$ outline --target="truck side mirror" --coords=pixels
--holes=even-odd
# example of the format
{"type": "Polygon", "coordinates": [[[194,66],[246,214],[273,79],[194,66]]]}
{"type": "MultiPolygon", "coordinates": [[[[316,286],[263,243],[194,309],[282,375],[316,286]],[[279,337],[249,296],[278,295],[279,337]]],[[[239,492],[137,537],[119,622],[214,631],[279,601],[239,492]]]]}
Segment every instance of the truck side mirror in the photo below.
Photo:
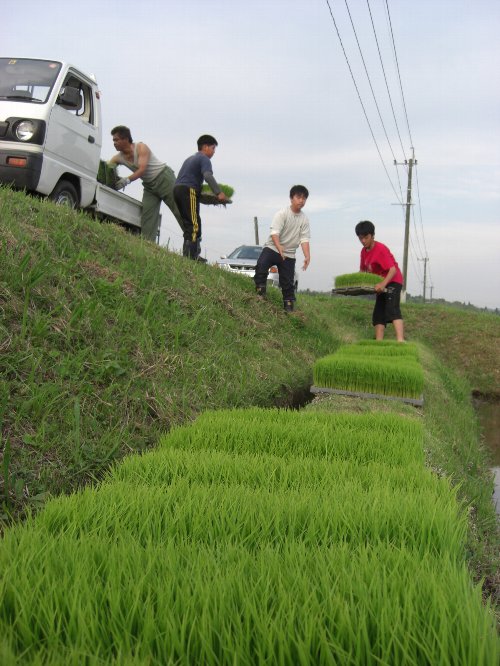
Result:
{"type": "Polygon", "coordinates": [[[81,99],[80,90],[77,88],[69,86],[65,86],[61,91],[58,97],[57,103],[66,109],[71,110],[79,110],[81,106],[81,99]]]}

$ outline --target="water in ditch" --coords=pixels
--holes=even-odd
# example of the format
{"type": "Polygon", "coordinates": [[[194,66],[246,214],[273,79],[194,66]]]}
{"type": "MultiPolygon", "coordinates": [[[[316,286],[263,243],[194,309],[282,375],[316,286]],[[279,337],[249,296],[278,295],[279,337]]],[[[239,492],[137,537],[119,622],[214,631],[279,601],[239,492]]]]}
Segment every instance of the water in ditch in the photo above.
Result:
{"type": "Polygon", "coordinates": [[[484,443],[490,452],[492,468],[494,474],[495,482],[493,501],[496,506],[497,515],[500,516],[500,402],[479,399],[475,399],[474,404],[480,425],[484,443]]]}

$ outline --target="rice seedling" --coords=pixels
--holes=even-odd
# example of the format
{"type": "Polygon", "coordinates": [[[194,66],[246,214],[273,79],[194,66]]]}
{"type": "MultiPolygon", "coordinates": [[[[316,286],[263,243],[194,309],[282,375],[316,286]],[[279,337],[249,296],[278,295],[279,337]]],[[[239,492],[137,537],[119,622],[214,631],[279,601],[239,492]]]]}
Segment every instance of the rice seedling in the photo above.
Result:
{"type": "Polygon", "coordinates": [[[116,166],[117,165],[111,164],[104,160],[100,160],[99,164],[97,177],[97,181],[109,187],[114,188],[116,184],[118,178],[116,166]]]}
{"type": "Polygon", "coordinates": [[[355,481],[360,492],[366,492],[379,484],[393,492],[433,492],[438,495],[450,493],[449,480],[439,478],[417,462],[393,467],[380,462],[359,463],[355,460],[306,458],[290,456],[285,458],[272,454],[245,452],[235,455],[226,451],[207,449],[180,449],[165,446],[140,456],[131,456],[113,468],[105,483],[119,481],[135,485],[159,486],[165,488],[182,480],[191,484],[237,486],[243,486],[250,489],[264,489],[268,492],[300,491],[315,490],[319,493],[332,494],[337,486],[355,481]]]}
{"type": "Polygon", "coordinates": [[[205,412],[191,426],[176,428],[161,440],[160,445],[171,448],[210,449],[235,453],[267,453],[286,458],[292,457],[354,460],[359,463],[382,462],[390,466],[424,462],[422,425],[418,420],[383,413],[358,415],[341,413],[334,416],[326,413],[251,408],[205,412]]]}
{"type": "Polygon", "coordinates": [[[403,356],[412,357],[418,360],[419,357],[417,345],[413,343],[408,343],[402,344],[395,341],[385,341],[367,340],[355,343],[342,345],[336,350],[335,354],[350,355],[368,358],[386,356],[403,356]]]}
{"type": "MultiPolygon", "coordinates": [[[[224,203],[219,201],[216,196],[208,185],[204,184],[201,191],[200,198],[200,202],[204,204],[211,205],[225,205],[224,203]]],[[[234,188],[229,185],[225,184],[218,183],[221,190],[226,196],[230,201],[234,193],[234,188]]]]}
{"type": "Polygon", "coordinates": [[[335,288],[348,287],[373,287],[381,281],[381,277],[372,273],[360,272],[345,274],[336,276],[334,282],[335,288]]]}
{"type": "MultiPolygon", "coordinates": [[[[10,555],[0,611],[0,654],[11,656],[2,663],[9,666],[20,656],[26,663],[203,664],[217,666],[235,664],[400,664],[404,666],[423,664],[497,666],[498,645],[491,616],[482,608],[480,590],[472,587],[465,568],[444,556],[416,555],[411,549],[396,549],[387,544],[363,545],[356,549],[345,543],[318,549],[294,543],[280,550],[269,544],[252,553],[240,545],[208,548],[199,544],[151,544],[146,548],[126,537],[113,540],[90,533],[83,541],[66,534],[55,541],[25,530],[12,534],[5,545],[10,555]]],[[[5,566],[7,558],[3,552],[1,562],[5,566]]]]}
{"type": "Polygon", "coordinates": [[[313,377],[315,386],[357,392],[363,392],[410,398],[419,398],[422,394],[424,386],[424,377],[422,367],[411,356],[373,357],[368,356],[359,358],[355,355],[333,354],[316,361],[313,368],[313,377]]]}
{"type": "Polygon", "coordinates": [[[258,550],[266,543],[280,549],[293,542],[308,544],[312,548],[329,547],[337,543],[351,543],[355,548],[358,544],[385,542],[397,547],[409,547],[418,552],[447,553],[459,560],[462,552],[466,530],[465,512],[460,511],[452,492],[394,490],[385,484],[365,491],[356,479],[344,481],[328,492],[319,492],[314,488],[295,490],[270,490],[234,485],[206,485],[181,479],[167,486],[151,486],[116,482],[95,490],[86,490],[79,495],[50,502],[40,518],[36,529],[57,540],[64,533],[82,540],[88,534],[107,536],[112,541],[126,535],[146,547],[167,541],[174,543],[197,543],[212,547],[239,543],[252,552],[258,550]]]}
{"type": "Polygon", "coordinates": [[[50,501],[37,517],[7,533],[1,553],[0,653],[6,665],[15,664],[20,654],[31,663],[119,663],[287,664],[474,663],[493,666],[498,652],[492,617],[481,605],[480,589],[472,587],[462,560],[468,520],[447,480],[437,478],[422,466],[422,425],[417,419],[378,414],[352,415],[249,409],[205,413],[193,425],[172,430],[155,452],[133,457],[113,469],[101,486],[50,501]]]}

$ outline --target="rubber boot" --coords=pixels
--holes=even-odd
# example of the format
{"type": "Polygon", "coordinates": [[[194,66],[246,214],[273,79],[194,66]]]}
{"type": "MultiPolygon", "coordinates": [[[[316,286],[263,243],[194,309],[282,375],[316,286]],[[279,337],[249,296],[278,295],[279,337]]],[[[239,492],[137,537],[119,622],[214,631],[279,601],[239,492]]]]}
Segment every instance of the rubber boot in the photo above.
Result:
{"type": "Polygon", "coordinates": [[[285,300],[284,303],[284,310],[287,312],[293,312],[294,307],[293,306],[293,301],[291,300],[285,300]]]}
{"type": "Polygon", "coordinates": [[[262,300],[265,298],[266,294],[266,286],[256,286],[256,289],[257,297],[262,300]]]}
{"type": "Polygon", "coordinates": [[[197,240],[196,243],[196,260],[200,262],[207,263],[207,259],[201,256],[201,244],[200,240],[197,240]]]}
{"type": "Polygon", "coordinates": [[[184,240],[183,247],[183,256],[191,259],[196,260],[197,258],[197,246],[196,242],[193,242],[189,240],[184,240]]]}

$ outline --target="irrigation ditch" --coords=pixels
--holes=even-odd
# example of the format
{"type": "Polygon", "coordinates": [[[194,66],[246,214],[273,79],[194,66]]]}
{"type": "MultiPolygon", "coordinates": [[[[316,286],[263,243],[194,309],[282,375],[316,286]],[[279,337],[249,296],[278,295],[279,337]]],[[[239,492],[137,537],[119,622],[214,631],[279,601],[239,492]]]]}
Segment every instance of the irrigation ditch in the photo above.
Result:
{"type": "Polygon", "coordinates": [[[496,395],[489,395],[474,393],[472,397],[473,406],[477,415],[481,430],[482,441],[490,453],[491,461],[491,466],[494,476],[495,487],[493,497],[493,502],[495,506],[497,515],[500,517],[500,396],[496,395]]]}

